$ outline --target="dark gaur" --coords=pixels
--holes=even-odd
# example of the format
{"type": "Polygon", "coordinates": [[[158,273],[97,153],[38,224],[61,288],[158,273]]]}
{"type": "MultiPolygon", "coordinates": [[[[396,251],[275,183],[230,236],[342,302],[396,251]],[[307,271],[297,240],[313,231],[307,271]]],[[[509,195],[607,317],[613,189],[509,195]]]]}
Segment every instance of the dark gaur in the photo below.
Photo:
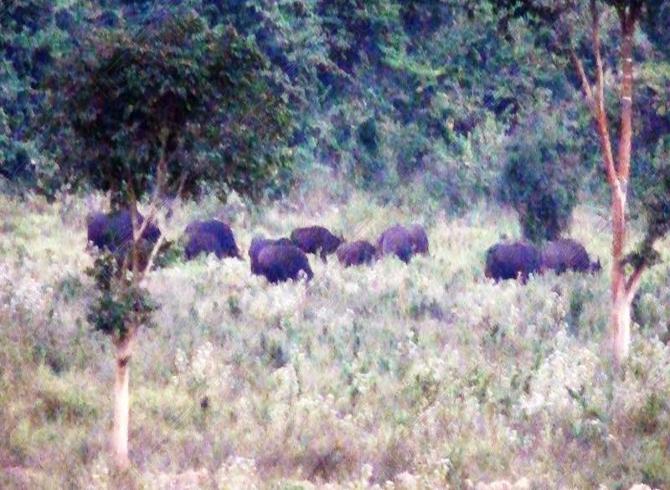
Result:
{"type": "Polygon", "coordinates": [[[542,270],[552,270],[559,274],[571,270],[579,272],[596,272],[601,269],[600,262],[592,262],[584,246],[578,242],[572,239],[558,239],[545,244],[541,251],[542,265],[542,270]]]}
{"type": "MultiPolygon", "coordinates": [[[[114,255],[120,267],[124,262],[130,268],[132,264],[129,256],[133,237],[131,214],[129,210],[120,210],[107,214],[99,212],[90,214],[87,218],[87,240],[102,251],[108,251],[114,255]]],[[[138,243],[138,265],[141,271],[146,268],[154,246],[159,239],[161,234],[159,228],[152,223],[148,223],[138,243]]],[[[138,225],[141,226],[144,222],[144,217],[138,213],[138,225]]],[[[160,250],[165,250],[170,244],[164,243],[160,250]]]]}
{"type": "Polygon", "coordinates": [[[394,255],[407,264],[413,255],[414,245],[411,234],[408,229],[401,225],[395,225],[384,231],[379,238],[377,244],[377,253],[382,256],[394,255]]]}
{"type": "Polygon", "coordinates": [[[263,275],[271,283],[275,283],[299,279],[302,271],[305,274],[308,281],[313,277],[313,273],[310,267],[307,257],[303,251],[293,245],[280,245],[267,245],[261,248],[255,261],[255,265],[252,264],[252,271],[256,270],[255,274],[263,275]]]}
{"type": "Polygon", "coordinates": [[[486,266],[485,273],[486,277],[497,280],[514,279],[520,278],[525,283],[528,279],[529,275],[540,271],[541,267],[541,254],[534,245],[526,242],[514,242],[510,243],[499,243],[488,249],[486,257],[486,266]]]}
{"type": "Polygon", "coordinates": [[[343,240],[332,233],[327,229],[321,226],[311,226],[293,230],[290,237],[292,242],[305,253],[319,253],[324,260],[326,256],[335,252],[343,240]]]}
{"type": "Polygon", "coordinates": [[[370,264],[375,260],[376,253],[376,249],[369,241],[362,240],[341,244],[337,249],[336,254],[340,263],[346,267],[359,265],[370,264]]]}
{"type": "Polygon", "coordinates": [[[261,236],[257,236],[253,238],[248,251],[251,265],[251,272],[254,274],[260,274],[258,266],[258,257],[262,249],[271,245],[279,245],[292,246],[293,244],[290,239],[284,237],[277,239],[267,239],[261,236]]]}
{"type": "MultiPolygon", "coordinates": [[[[92,213],[87,218],[87,240],[100,249],[104,249],[113,252],[132,240],[132,225],[131,214],[129,210],[119,210],[108,214],[99,212],[92,213]]],[[[142,239],[146,240],[152,243],[156,243],[161,235],[159,228],[152,223],[149,223],[142,234],[142,239]]],[[[138,225],[141,226],[144,221],[144,217],[138,213],[138,225]]]]}
{"type": "Polygon", "coordinates": [[[240,254],[232,230],[227,224],[217,220],[207,220],[205,221],[196,221],[189,224],[185,230],[188,240],[185,250],[186,260],[190,260],[202,253],[214,253],[220,259],[228,257],[240,258],[240,254]]]}

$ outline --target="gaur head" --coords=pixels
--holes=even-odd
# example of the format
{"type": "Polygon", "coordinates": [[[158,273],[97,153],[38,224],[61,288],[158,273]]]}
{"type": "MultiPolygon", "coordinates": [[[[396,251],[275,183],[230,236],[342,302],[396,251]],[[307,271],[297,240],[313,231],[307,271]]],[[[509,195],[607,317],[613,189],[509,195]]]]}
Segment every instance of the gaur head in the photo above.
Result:
{"type": "Polygon", "coordinates": [[[330,254],[335,252],[339,246],[345,242],[344,238],[341,236],[337,236],[329,232],[324,236],[322,251],[326,253],[326,254],[330,254]]]}
{"type": "Polygon", "coordinates": [[[542,271],[550,270],[555,272],[561,274],[567,271],[586,272],[594,272],[594,268],[599,267],[599,265],[592,262],[584,246],[580,243],[573,239],[567,238],[562,238],[545,243],[542,249],[542,271]]]}
{"type": "Polygon", "coordinates": [[[427,234],[424,227],[419,224],[412,224],[407,228],[412,242],[413,254],[419,254],[428,255],[429,251],[429,244],[427,234]]]}

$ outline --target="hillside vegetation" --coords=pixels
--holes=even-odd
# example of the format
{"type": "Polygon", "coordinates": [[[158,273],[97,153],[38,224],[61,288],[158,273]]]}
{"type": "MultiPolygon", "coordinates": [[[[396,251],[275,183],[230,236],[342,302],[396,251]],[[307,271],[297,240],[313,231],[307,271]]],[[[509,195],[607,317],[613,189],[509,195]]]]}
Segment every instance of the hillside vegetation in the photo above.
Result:
{"type": "MultiPolygon", "coordinates": [[[[181,150],[193,165],[226,166],[225,185],[243,192],[261,185],[268,196],[275,196],[297,185],[309,185],[314,172],[324,172],[393,199],[397,190],[411,184],[427,199],[445,204],[452,210],[467,209],[473,200],[497,194],[497,179],[505,165],[507,141],[541,141],[543,125],[532,122],[540,113],[548,116],[556,134],[544,155],[567,169],[579,161],[578,178],[590,195],[603,192],[597,142],[579,87],[579,80],[560,48],[556,34],[536,27],[532,16],[505,14],[506,1],[414,0],[248,0],[229,2],[206,0],[104,0],[92,1],[14,0],[0,7],[0,81],[0,174],[53,193],[61,182],[66,161],[75,160],[85,167],[99,164],[68,128],[92,115],[82,106],[54,109],[54,95],[75,93],[84,74],[93,70],[93,58],[119,47],[120,53],[106,69],[114,82],[118,70],[136,56],[130,45],[143,50],[165,36],[165,24],[177,39],[185,33],[199,32],[198,39],[221,36],[236,46],[227,59],[228,76],[243,77],[250,59],[265,67],[263,83],[250,83],[250,98],[266,96],[271,111],[290,113],[280,124],[287,134],[269,140],[270,130],[223,99],[211,106],[209,129],[222,131],[217,139],[202,131],[194,141],[183,140],[181,150]],[[280,162],[279,171],[268,172],[258,161],[280,162]]],[[[655,16],[658,27],[641,29],[635,56],[639,67],[636,76],[634,143],[636,154],[632,190],[658,165],[654,158],[670,127],[669,93],[670,79],[665,31],[670,11],[664,4],[655,16]]],[[[609,88],[615,85],[619,28],[614,14],[603,15],[602,43],[609,88]]],[[[202,64],[211,49],[194,41],[174,51],[202,64]]],[[[593,63],[587,31],[574,40],[578,54],[586,59],[588,70],[593,63]]],[[[606,100],[609,112],[616,114],[616,97],[606,100]]],[[[153,78],[142,90],[156,89],[158,81],[153,78]]],[[[165,76],[168,88],[175,79],[165,76]]],[[[146,92],[147,101],[158,94],[146,92]]]]}

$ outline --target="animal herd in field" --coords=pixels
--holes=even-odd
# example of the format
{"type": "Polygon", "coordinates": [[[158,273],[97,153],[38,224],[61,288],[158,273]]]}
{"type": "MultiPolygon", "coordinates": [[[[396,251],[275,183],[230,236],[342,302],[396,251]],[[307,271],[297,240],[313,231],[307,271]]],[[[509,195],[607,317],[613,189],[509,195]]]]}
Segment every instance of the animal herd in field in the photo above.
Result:
{"type": "MultiPolygon", "coordinates": [[[[296,280],[303,276],[308,280],[314,276],[307,254],[315,254],[323,260],[333,253],[344,267],[369,265],[384,256],[394,256],[407,264],[416,254],[429,255],[429,241],[424,227],[418,224],[406,226],[397,224],[386,229],[378,238],[375,244],[365,240],[347,241],[321,226],[311,226],[294,229],[290,236],[273,239],[257,236],[253,238],[248,251],[251,273],[263,276],[271,283],[296,280]]],[[[485,276],[494,280],[519,279],[525,283],[531,274],[538,274],[551,270],[559,274],[569,270],[581,272],[596,272],[600,270],[600,261],[592,262],[583,245],[572,239],[559,239],[548,242],[539,248],[530,243],[522,241],[498,243],[487,249],[485,263],[485,276]]],[[[218,219],[191,222],[184,231],[184,259],[191,260],[202,254],[214,254],[218,259],[231,258],[243,259],[230,226],[218,219]]],[[[118,258],[127,256],[133,232],[131,213],[125,209],[111,213],[94,213],[88,216],[87,234],[89,243],[101,250],[107,250],[118,258]]],[[[140,241],[140,251],[150,251],[159,240],[162,232],[152,223],[146,223],[140,241]]],[[[147,267],[146,254],[141,254],[140,267],[147,267]]],[[[138,214],[138,225],[144,224],[144,218],[138,214]]]]}

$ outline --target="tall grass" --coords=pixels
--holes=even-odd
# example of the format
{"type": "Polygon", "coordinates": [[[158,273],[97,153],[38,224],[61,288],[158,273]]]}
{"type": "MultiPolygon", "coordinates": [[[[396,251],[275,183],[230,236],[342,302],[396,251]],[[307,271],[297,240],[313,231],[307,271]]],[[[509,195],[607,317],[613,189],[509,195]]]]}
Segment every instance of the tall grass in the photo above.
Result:
{"type": "MultiPolygon", "coordinates": [[[[0,243],[0,487],[5,488],[396,488],[466,488],[502,480],[517,482],[517,488],[628,488],[637,482],[670,489],[670,349],[666,343],[670,319],[670,269],[667,262],[646,276],[636,307],[633,349],[622,379],[612,379],[606,347],[608,275],[549,274],[531,279],[526,286],[513,282],[495,284],[482,276],[485,250],[502,236],[518,236],[516,217],[498,209],[478,207],[458,219],[441,212],[424,216],[410,208],[381,207],[366,195],[356,194],[346,202],[280,203],[259,211],[234,200],[225,206],[213,200],[177,206],[170,221],[161,225],[169,239],[178,239],[188,220],[220,216],[231,223],[241,249],[246,250],[254,234],[285,235],[295,226],[319,222],[352,238],[372,238],[393,222],[423,221],[428,227],[432,255],[413,259],[409,266],[390,258],[368,268],[342,269],[336,261],[310,260],[316,276],[312,282],[273,286],[250,274],[248,261],[205,259],[176,263],[152,273],[147,286],[162,306],[154,319],[157,328],[143,330],[131,366],[131,474],[116,476],[107,463],[106,441],[111,422],[112,351],[107,339],[91,331],[84,318],[93,285],[83,271],[92,261],[85,251],[85,214],[98,198],[62,200],[50,205],[36,199],[20,202],[0,196],[3,221],[0,243]]],[[[572,231],[608,269],[609,229],[594,209],[580,207],[572,231]]]]}

